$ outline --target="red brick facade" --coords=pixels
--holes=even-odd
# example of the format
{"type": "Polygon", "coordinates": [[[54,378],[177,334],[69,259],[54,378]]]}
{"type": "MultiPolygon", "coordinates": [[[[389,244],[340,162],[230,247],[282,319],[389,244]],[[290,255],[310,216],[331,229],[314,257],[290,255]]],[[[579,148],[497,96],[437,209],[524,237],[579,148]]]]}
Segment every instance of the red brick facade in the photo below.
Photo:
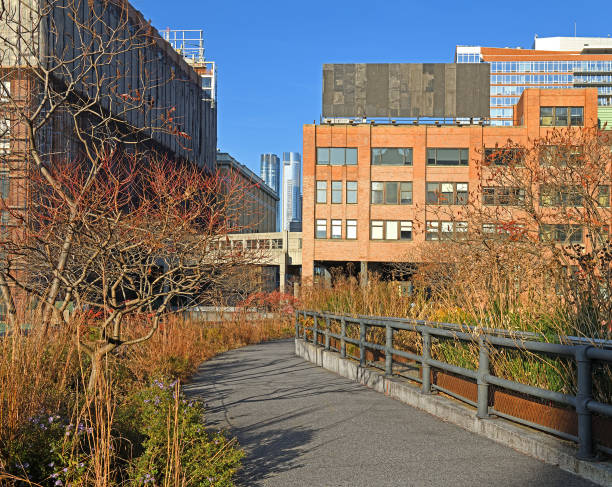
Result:
{"type": "Polygon", "coordinates": [[[427,221],[430,209],[426,203],[426,182],[446,182],[469,183],[470,192],[480,186],[481,177],[473,161],[482,157],[483,147],[503,146],[509,139],[517,143],[527,144],[529,140],[544,134],[551,128],[540,127],[540,106],[561,106],[584,107],[584,127],[597,126],[597,89],[546,90],[530,89],[525,91],[515,109],[515,127],[505,127],[472,125],[452,126],[389,124],[355,124],[304,125],[303,133],[303,278],[306,282],[313,278],[315,261],[328,261],[391,262],[405,260],[409,246],[425,241],[425,229],[414,227],[411,241],[377,241],[370,238],[370,220],[427,221]],[[412,205],[391,204],[371,205],[371,185],[372,181],[412,182],[412,205]],[[426,163],[427,147],[432,148],[469,148],[469,162],[467,166],[433,166],[426,163]],[[398,166],[371,165],[371,149],[377,147],[412,148],[412,165],[398,166]],[[357,148],[357,165],[316,165],[316,148],[343,147],[357,148]],[[357,204],[346,204],[346,181],[357,181],[357,204]],[[327,181],[327,202],[316,204],[316,181],[327,181]],[[342,203],[331,203],[331,181],[342,181],[342,203]],[[342,237],[337,239],[330,238],[331,220],[342,220],[342,237]],[[346,239],[346,220],[357,220],[357,239],[346,239]],[[327,238],[315,238],[316,219],[327,221],[327,238]]]}

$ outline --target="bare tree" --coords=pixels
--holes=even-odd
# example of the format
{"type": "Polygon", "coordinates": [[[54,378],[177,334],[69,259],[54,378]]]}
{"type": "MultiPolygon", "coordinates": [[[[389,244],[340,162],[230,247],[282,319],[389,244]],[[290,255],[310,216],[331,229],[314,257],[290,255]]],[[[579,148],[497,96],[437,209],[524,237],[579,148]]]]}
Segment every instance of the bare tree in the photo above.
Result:
{"type": "MultiPolygon", "coordinates": [[[[0,164],[18,190],[2,196],[3,209],[13,218],[13,224],[26,219],[29,208],[38,205],[39,194],[29,187],[28,181],[40,175],[45,184],[44,193],[62,200],[67,210],[64,239],[52,258],[54,271],[42,296],[43,309],[42,322],[49,323],[54,313],[76,234],[81,204],[93,190],[105,161],[132,147],[142,153],[145,147],[153,148],[163,145],[186,159],[196,160],[200,133],[194,129],[200,95],[197,75],[186,69],[179,73],[186,65],[126,1],[52,0],[1,0],[0,10],[0,164]],[[57,168],[67,161],[77,161],[86,169],[78,191],[67,191],[57,177],[57,168]],[[177,110],[178,99],[195,110],[190,118],[185,111],[177,110]],[[173,63],[160,63],[163,56],[169,57],[173,63]]],[[[10,320],[14,321],[16,313],[15,297],[5,272],[0,269],[0,290],[10,320]]],[[[24,268],[30,264],[13,260],[12,265],[24,268]]]]}
{"type": "MultiPolygon", "coordinates": [[[[486,295],[485,303],[508,308],[508,303],[529,300],[538,287],[540,293],[548,294],[550,302],[560,301],[571,309],[575,332],[592,337],[610,337],[612,315],[612,247],[610,241],[610,226],[612,219],[610,196],[612,157],[609,138],[597,129],[556,130],[527,144],[517,144],[510,140],[505,146],[483,152],[482,158],[474,161],[480,176],[481,185],[472,189],[468,203],[462,206],[449,207],[441,206],[433,211],[455,231],[438,232],[438,238],[447,241],[444,252],[437,251],[438,271],[446,260],[447,273],[441,283],[468,279],[465,271],[462,278],[454,274],[454,270],[471,268],[482,284],[477,292],[473,285],[474,300],[486,295]]],[[[426,252],[425,260],[432,259],[431,252],[426,252]]],[[[462,282],[463,287],[473,284],[462,282]]],[[[443,285],[447,291],[453,287],[443,285]]]]}

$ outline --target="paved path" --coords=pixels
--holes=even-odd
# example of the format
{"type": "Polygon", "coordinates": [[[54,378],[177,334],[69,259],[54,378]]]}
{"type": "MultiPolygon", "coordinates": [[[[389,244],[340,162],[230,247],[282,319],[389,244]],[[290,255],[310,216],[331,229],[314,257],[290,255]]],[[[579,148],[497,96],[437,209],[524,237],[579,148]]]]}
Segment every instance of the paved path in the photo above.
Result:
{"type": "Polygon", "coordinates": [[[208,421],[212,426],[230,429],[247,451],[241,485],[258,486],[454,486],[564,486],[589,486],[593,484],[484,438],[468,432],[320,368],[295,356],[293,339],[247,347],[226,353],[204,364],[200,369],[193,383],[186,387],[188,393],[200,397],[207,403],[208,421]]]}

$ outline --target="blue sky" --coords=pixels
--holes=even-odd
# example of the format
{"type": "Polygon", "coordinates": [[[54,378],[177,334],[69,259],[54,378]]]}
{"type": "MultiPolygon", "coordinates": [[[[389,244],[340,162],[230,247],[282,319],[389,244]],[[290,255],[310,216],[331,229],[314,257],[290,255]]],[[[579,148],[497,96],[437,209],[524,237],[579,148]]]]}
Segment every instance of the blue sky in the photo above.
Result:
{"type": "Polygon", "coordinates": [[[410,1],[312,0],[304,2],[269,0],[259,1],[203,0],[130,0],[157,29],[204,29],[207,58],[218,63],[218,147],[259,173],[259,153],[267,152],[302,151],[302,125],[319,119],[321,110],[322,63],[338,62],[453,62],[455,44],[531,48],[534,35],[543,36],[573,35],[576,21],[578,36],[607,36],[612,33],[612,2],[544,1],[410,1]]]}

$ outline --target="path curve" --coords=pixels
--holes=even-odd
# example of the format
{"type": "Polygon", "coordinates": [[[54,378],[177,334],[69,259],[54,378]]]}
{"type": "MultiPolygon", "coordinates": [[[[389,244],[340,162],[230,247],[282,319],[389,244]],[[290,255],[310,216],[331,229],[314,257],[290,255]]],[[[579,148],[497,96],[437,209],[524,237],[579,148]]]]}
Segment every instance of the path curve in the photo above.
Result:
{"type": "Polygon", "coordinates": [[[243,348],[225,353],[201,365],[192,383],[185,386],[187,394],[202,399],[207,405],[207,421],[212,427],[228,429],[248,452],[239,485],[258,486],[355,486],[451,486],[455,487],[492,486],[590,486],[594,484],[441,420],[318,367],[294,355],[294,340],[283,340],[243,348]]]}

